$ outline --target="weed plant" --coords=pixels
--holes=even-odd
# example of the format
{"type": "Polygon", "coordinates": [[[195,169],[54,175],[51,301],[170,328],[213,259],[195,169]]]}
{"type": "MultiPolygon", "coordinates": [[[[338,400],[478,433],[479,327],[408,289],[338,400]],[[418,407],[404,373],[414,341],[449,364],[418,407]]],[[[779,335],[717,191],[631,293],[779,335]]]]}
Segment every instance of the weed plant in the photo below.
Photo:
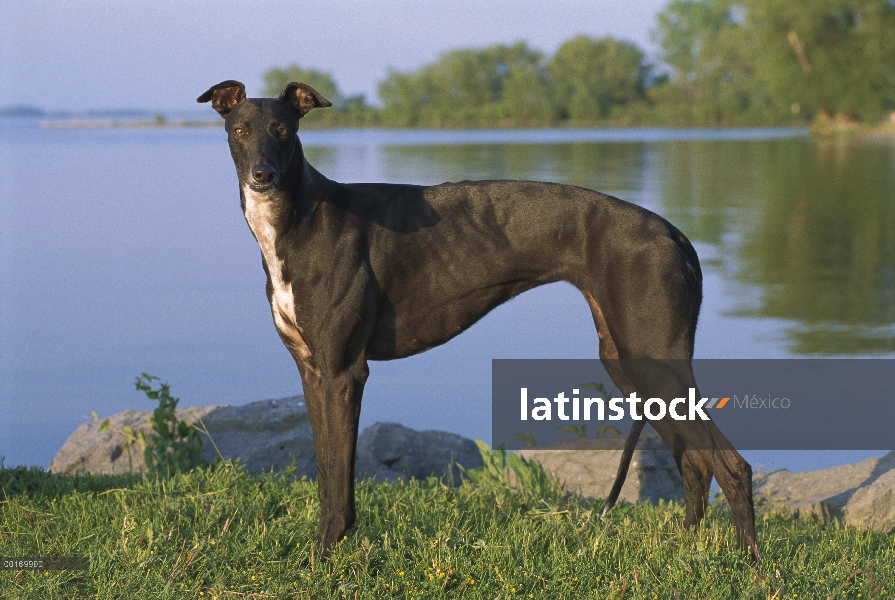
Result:
{"type": "MultiPolygon", "coordinates": [[[[171,396],[169,383],[159,384],[158,388],[154,388],[154,382],[160,379],[144,372],[135,379],[135,388],[139,391],[144,392],[148,399],[157,401],[158,405],[149,418],[151,430],[148,436],[142,435],[142,431],[138,432],[139,439],[143,448],[145,463],[149,469],[155,469],[168,475],[181,471],[187,471],[203,464],[200,454],[202,441],[197,428],[177,418],[176,409],[179,399],[171,396]]],[[[128,447],[133,443],[128,435],[128,447]]],[[[102,424],[106,425],[108,419],[102,424]]]]}

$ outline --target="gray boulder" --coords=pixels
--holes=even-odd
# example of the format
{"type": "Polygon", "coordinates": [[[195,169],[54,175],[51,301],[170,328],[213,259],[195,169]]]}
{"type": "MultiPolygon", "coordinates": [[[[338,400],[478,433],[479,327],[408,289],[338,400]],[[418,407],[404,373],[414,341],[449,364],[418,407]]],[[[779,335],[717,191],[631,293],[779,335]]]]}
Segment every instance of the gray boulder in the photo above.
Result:
{"type": "Polygon", "coordinates": [[[297,476],[316,476],[315,456],[312,430],[303,395],[276,400],[267,400],[240,406],[220,406],[201,419],[211,437],[203,436],[202,459],[213,463],[219,455],[224,459],[239,458],[249,472],[258,472],[272,469],[279,470],[289,466],[293,458],[297,476]]]}
{"type": "MultiPolygon", "coordinates": [[[[419,432],[395,423],[382,423],[378,422],[363,431],[358,438],[356,469],[358,474],[383,480],[394,481],[401,477],[425,478],[431,475],[440,476],[450,473],[451,460],[468,469],[477,468],[483,464],[481,455],[474,441],[456,434],[433,430],[419,432]]],[[[455,470],[453,476],[455,485],[460,482],[459,470],[455,470]]]]}
{"type": "MultiPolygon", "coordinates": [[[[594,438],[584,438],[552,445],[548,448],[516,451],[521,457],[539,463],[547,473],[558,479],[565,491],[588,497],[606,498],[614,482],[621,456],[622,450],[604,448],[618,445],[616,440],[598,436],[594,438]]],[[[659,436],[651,432],[643,432],[634,452],[628,474],[619,499],[633,503],[645,501],[657,504],[659,500],[680,500],[684,498],[684,487],[673,457],[659,436]]]]}
{"type": "MultiPolygon", "coordinates": [[[[239,458],[250,472],[284,469],[293,459],[297,476],[315,477],[316,471],[313,438],[308,414],[302,395],[278,400],[267,400],[240,406],[206,406],[178,410],[177,417],[204,430],[201,457],[210,463],[218,458],[239,458]]],[[[470,469],[483,465],[476,443],[459,435],[440,431],[418,431],[393,423],[376,423],[359,434],[355,472],[360,476],[395,482],[399,478],[442,476],[451,473],[451,461],[470,469]]],[[[101,421],[82,424],[72,435],[55,457],[50,467],[51,472],[66,474],[82,472],[114,474],[147,471],[139,442],[127,443],[125,427],[149,433],[149,411],[125,411],[111,416],[109,429],[99,432],[101,421]]],[[[568,443],[549,450],[525,450],[518,454],[541,463],[547,472],[557,477],[566,491],[594,497],[606,497],[614,479],[621,451],[601,449],[606,440],[591,438],[568,443]]],[[[640,439],[621,498],[633,502],[683,498],[683,488],[672,458],[658,436],[646,434],[640,439]]],[[[458,468],[452,474],[455,483],[459,483],[460,476],[458,468]]]]}
{"type": "Polygon", "coordinates": [[[856,464],[839,466],[821,470],[797,473],[781,470],[764,475],[757,474],[754,486],[756,512],[785,511],[797,516],[816,519],[824,523],[836,518],[850,525],[869,528],[882,533],[895,533],[895,450],[881,457],[871,458],[856,464]]]}
{"type": "MultiPolygon", "coordinates": [[[[266,400],[241,406],[211,406],[179,409],[177,418],[196,425],[203,433],[202,459],[212,463],[218,458],[239,458],[249,471],[282,470],[294,460],[297,476],[317,476],[312,431],[303,395],[276,400],[266,400]]],[[[438,431],[416,431],[393,423],[377,423],[362,432],[358,441],[356,468],[357,474],[392,481],[400,477],[440,476],[449,473],[451,458],[469,469],[483,464],[475,442],[459,435],[438,431]]],[[[54,458],[49,471],[64,474],[83,472],[109,474],[147,471],[139,442],[127,443],[126,426],[134,432],[141,430],[148,436],[150,411],[125,411],[113,415],[106,430],[100,432],[101,420],[83,424],[73,433],[54,458]]]]}
{"type": "MultiPolygon", "coordinates": [[[[313,442],[309,419],[302,395],[278,400],[267,400],[240,406],[210,406],[179,409],[176,414],[178,418],[207,432],[210,436],[203,433],[202,459],[213,463],[219,455],[225,458],[240,458],[250,472],[285,468],[294,456],[298,476],[315,474],[313,442]]],[[[148,420],[152,411],[124,411],[110,417],[110,426],[104,431],[99,431],[101,424],[99,420],[79,426],[54,458],[50,466],[50,472],[65,474],[81,472],[115,474],[147,471],[139,442],[128,444],[124,426],[129,426],[133,432],[141,430],[147,435],[151,432],[148,420]]]]}

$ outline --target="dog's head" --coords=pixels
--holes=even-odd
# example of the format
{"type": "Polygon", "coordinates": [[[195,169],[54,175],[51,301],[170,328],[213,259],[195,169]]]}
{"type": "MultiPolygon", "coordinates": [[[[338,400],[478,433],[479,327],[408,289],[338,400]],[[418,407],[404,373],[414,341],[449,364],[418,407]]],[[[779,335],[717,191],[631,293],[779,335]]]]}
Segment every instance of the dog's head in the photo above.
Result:
{"type": "Polygon", "coordinates": [[[241,185],[247,185],[257,192],[265,192],[276,188],[291,161],[298,144],[297,133],[300,119],[314,108],[330,107],[331,103],[306,84],[293,82],[286,85],[277,99],[246,98],[244,84],[234,80],[228,80],[213,86],[196,99],[200,103],[211,102],[214,109],[224,120],[232,155],[241,185]]]}

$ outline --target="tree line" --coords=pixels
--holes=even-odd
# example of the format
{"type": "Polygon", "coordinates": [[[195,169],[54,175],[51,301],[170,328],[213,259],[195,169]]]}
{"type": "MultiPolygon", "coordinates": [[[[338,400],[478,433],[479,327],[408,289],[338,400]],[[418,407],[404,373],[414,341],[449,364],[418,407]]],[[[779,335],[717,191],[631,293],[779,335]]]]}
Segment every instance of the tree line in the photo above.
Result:
{"type": "Polygon", "coordinates": [[[284,84],[294,80],[309,84],[332,102],[335,110],[320,111],[314,120],[321,125],[370,125],[430,127],[497,127],[560,125],[773,125],[840,121],[874,123],[886,118],[895,108],[895,0],[672,0],[659,15],[652,36],[660,51],[652,60],[634,43],[607,37],[595,39],[580,35],[565,42],[549,57],[524,42],[477,49],[461,49],[443,53],[436,61],[412,72],[390,71],[377,87],[382,107],[371,107],[363,95],[344,96],[330,74],[293,65],[269,70],[264,76],[266,94],[276,96],[284,84]]]}

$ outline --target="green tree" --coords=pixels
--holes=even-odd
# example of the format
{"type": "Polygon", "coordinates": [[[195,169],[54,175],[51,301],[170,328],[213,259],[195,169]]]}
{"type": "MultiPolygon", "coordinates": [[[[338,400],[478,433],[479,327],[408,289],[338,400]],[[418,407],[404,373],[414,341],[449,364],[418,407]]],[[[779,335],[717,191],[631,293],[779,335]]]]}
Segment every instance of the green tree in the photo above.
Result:
{"type": "Polygon", "coordinates": [[[808,0],[796,3],[785,0],[673,0],[659,16],[654,38],[661,47],[660,57],[674,73],[667,85],[651,90],[651,97],[662,115],[674,114],[683,119],[706,123],[769,122],[841,115],[860,120],[877,120],[895,107],[895,3],[890,0],[808,0]]]}
{"type": "Polygon", "coordinates": [[[721,30],[734,24],[726,4],[715,0],[672,0],[658,16],[657,29],[652,32],[653,40],[658,42],[661,48],[660,59],[672,68],[677,82],[681,83],[697,81],[710,55],[713,39],[721,30]]]}
{"type": "Polygon", "coordinates": [[[583,36],[578,36],[566,42],[558,49],[548,67],[556,90],[557,100],[562,109],[563,115],[575,120],[593,120],[607,118],[614,107],[620,107],[643,99],[646,82],[650,69],[645,60],[644,53],[634,44],[609,38],[593,39],[583,36]]]}
{"type": "Polygon", "coordinates": [[[285,85],[291,82],[305,83],[313,88],[336,107],[342,96],[334,80],[330,74],[313,69],[304,69],[293,63],[285,68],[272,68],[263,75],[265,87],[262,93],[267,97],[277,97],[285,85]]]}
{"type": "Polygon", "coordinates": [[[559,115],[549,81],[544,70],[538,64],[523,64],[515,66],[509,70],[503,84],[503,88],[500,101],[503,119],[518,120],[524,123],[542,124],[553,121],[559,115]]]}
{"type": "Polygon", "coordinates": [[[895,3],[890,0],[810,0],[794,3],[783,0],[743,0],[755,44],[763,49],[755,58],[757,79],[778,102],[809,117],[820,116],[826,118],[839,115],[863,121],[876,121],[895,108],[895,3]]]}
{"type": "Polygon", "coordinates": [[[765,88],[755,84],[755,55],[763,50],[755,45],[744,6],[732,0],[672,0],[658,18],[658,25],[652,37],[661,47],[659,58],[672,69],[672,78],[650,90],[650,96],[662,119],[709,124],[765,123],[791,118],[790,114],[771,100],[765,88]]]}
{"type": "Polygon", "coordinates": [[[520,122],[547,122],[555,116],[543,54],[520,42],[510,46],[500,45],[482,49],[465,49],[448,52],[442,55],[433,63],[415,72],[407,73],[391,72],[379,86],[379,95],[384,104],[384,111],[386,121],[412,125],[439,125],[492,124],[505,120],[520,122]]]}
{"type": "Polygon", "coordinates": [[[263,75],[265,87],[262,93],[269,97],[275,97],[279,95],[282,89],[287,83],[294,82],[304,83],[312,87],[333,104],[336,111],[353,112],[362,111],[366,106],[364,95],[345,96],[339,89],[334,79],[330,74],[313,69],[304,69],[295,64],[282,68],[272,68],[263,75]]]}

